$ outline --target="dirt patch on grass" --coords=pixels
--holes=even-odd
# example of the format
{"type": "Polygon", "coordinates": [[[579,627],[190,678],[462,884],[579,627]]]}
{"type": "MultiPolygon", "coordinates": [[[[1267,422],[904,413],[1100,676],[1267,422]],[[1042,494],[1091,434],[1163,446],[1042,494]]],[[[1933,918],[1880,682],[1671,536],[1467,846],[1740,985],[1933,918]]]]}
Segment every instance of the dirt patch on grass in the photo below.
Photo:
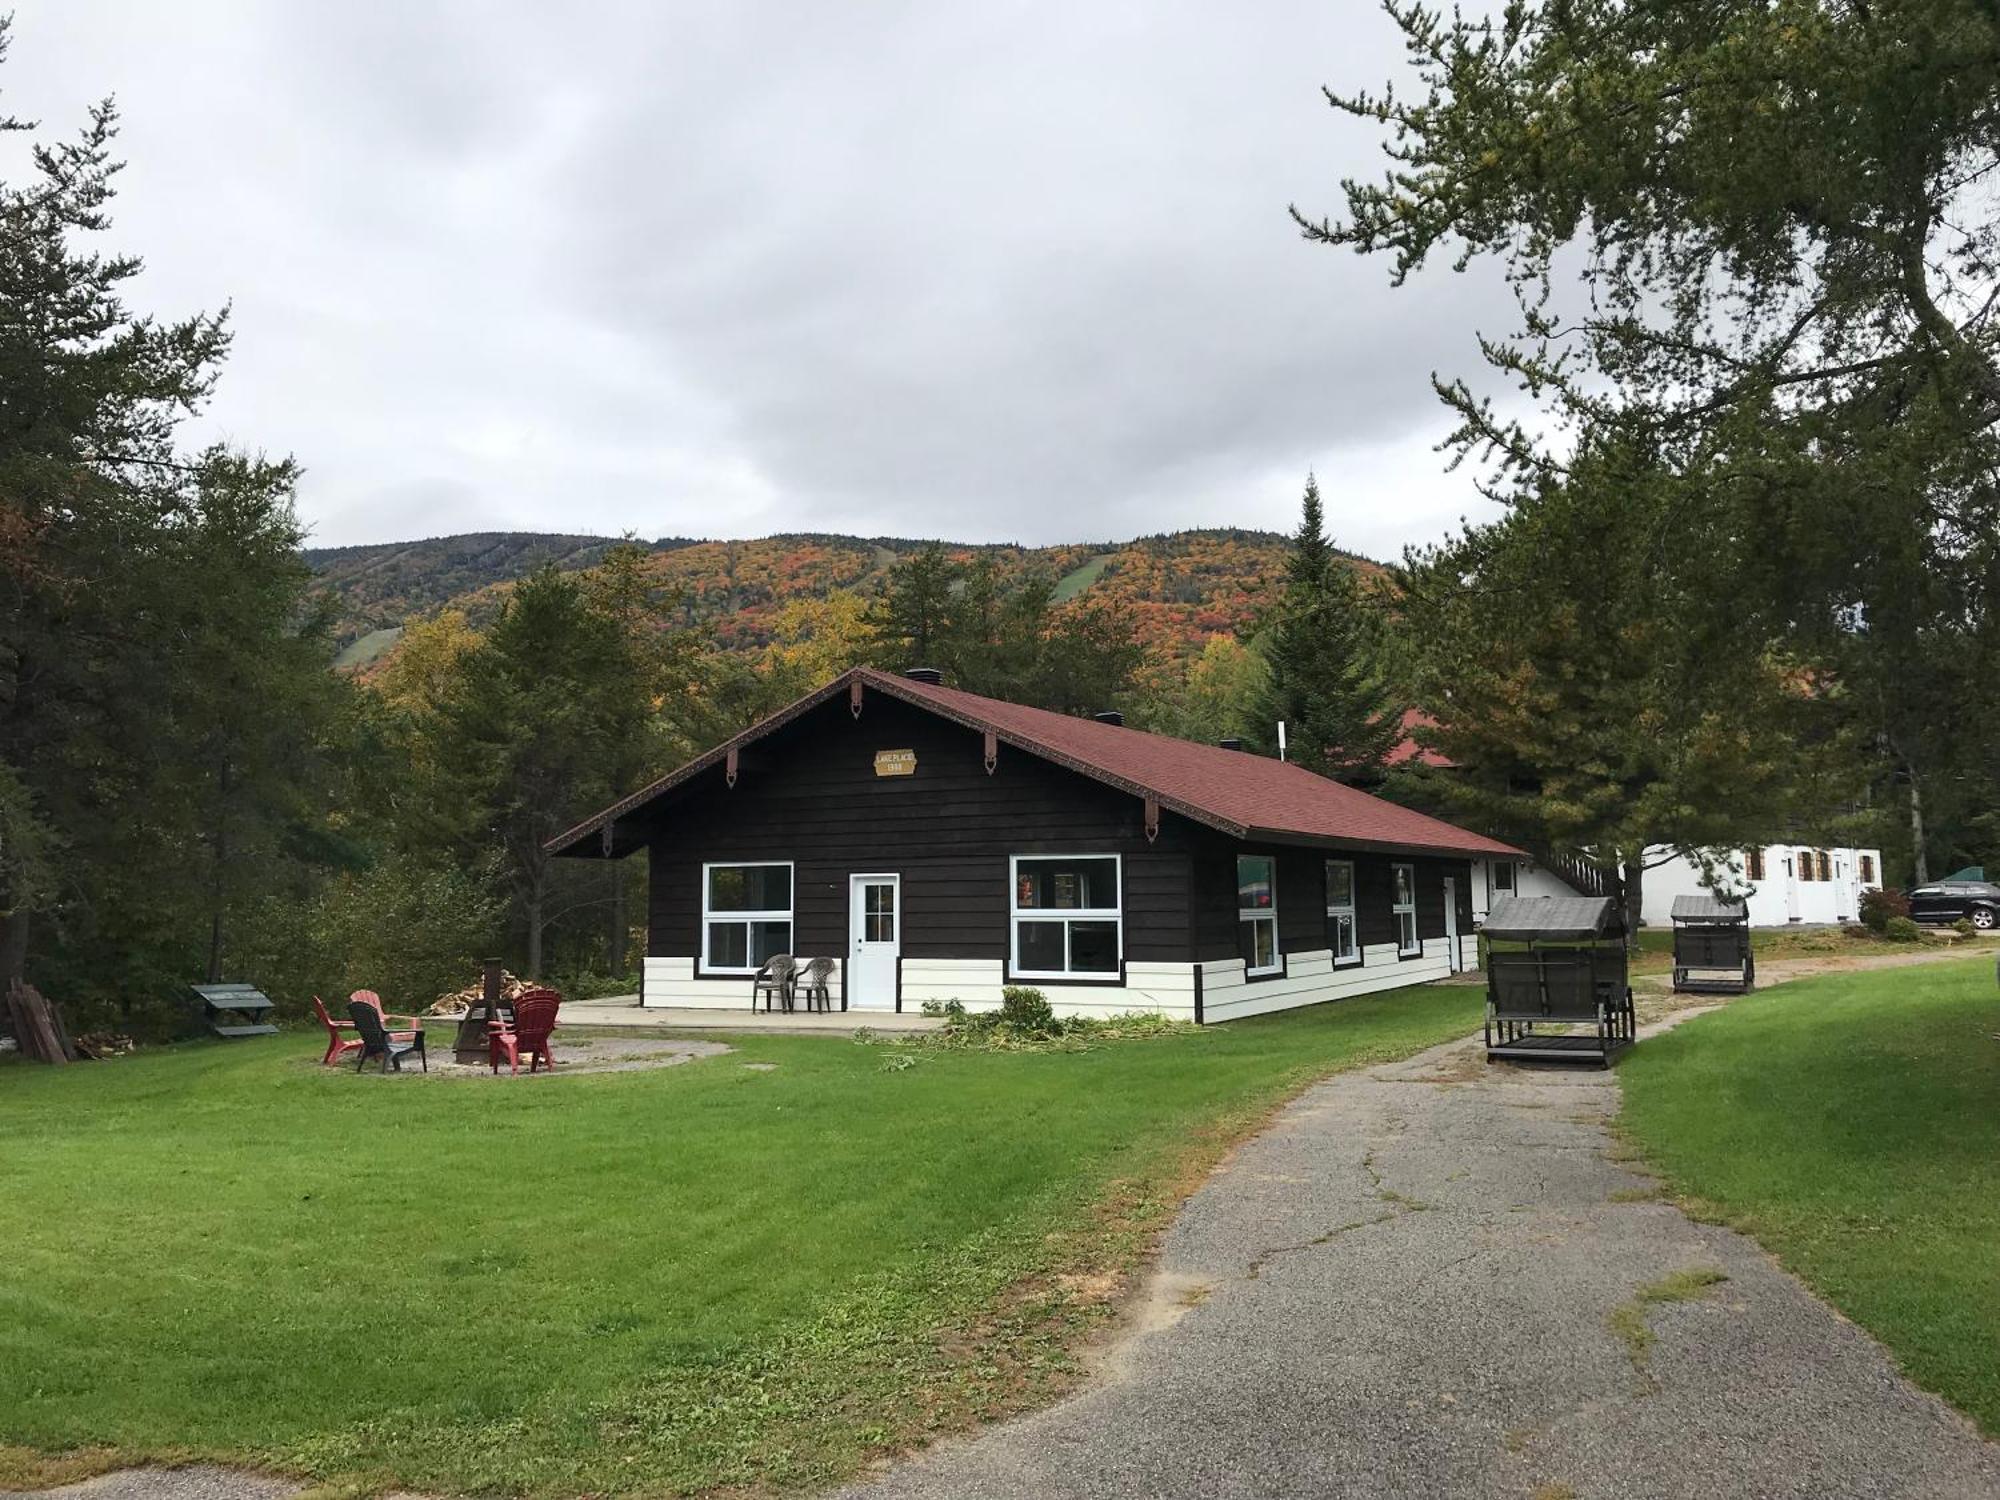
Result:
{"type": "Polygon", "coordinates": [[[441,1034],[426,1071],[406,1057],[404,1068],[384,1075],[377,1062],[360,1071],[362,1077],[397,1079],[505,1080],[519,1082],[585,1074],[629,1072],[677,1066],[734,1051],[732,1047],[722,1042],[636,1037],[590,1036],[567,1040],[559,1030],[553,1038],[555,1067],[531,1070],[525,1061],[517,1076],[504,1065],[496,1072],[487,1060],[463,1064],[457,1062],[441,1034]]]}
{"type": "Polygon", "coordinates": [[[0,1491],[11,1492],[38,1490],[76,1483],[130,1464],[131,1459],[110,1448],[93,1448],[58,1454],[45,1454],[23,1447],[0,1444],[0,1491]]]}

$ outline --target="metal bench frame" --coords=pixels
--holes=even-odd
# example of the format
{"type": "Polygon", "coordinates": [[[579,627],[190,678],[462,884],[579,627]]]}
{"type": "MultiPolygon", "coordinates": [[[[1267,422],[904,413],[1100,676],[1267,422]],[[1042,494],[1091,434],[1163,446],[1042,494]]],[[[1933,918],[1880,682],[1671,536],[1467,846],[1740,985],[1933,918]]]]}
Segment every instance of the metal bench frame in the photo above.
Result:
{"type": "Polygon", "coordinates": [[[1755,965],[1747,914],[1740,917],[1707,916],[1691,917],[1677,913],[1673,918],[1674,937],[1672,989],[1677,993],[1743,994],[1755,987],[1755,965]]]}
{"type": "Polygon", "coordinates": [[[1623,950],[1607,943],[1547,945],[1531,943],[1489,948],[1485,1041],[1488,1058],[1591,1061],[1607,1067],[1616,1053],[1636,1041],[1635,1011],[1623,950]],[[1591,1026],[1590,1034],[1537,1030],[1541,1027],[1591,1026]]]}

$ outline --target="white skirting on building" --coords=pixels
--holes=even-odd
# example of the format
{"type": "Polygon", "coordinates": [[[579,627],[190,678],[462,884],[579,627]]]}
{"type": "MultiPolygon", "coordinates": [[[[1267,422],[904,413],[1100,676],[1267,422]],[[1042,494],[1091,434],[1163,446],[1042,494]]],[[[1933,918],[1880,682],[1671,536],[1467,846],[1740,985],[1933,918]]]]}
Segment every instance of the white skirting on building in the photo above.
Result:
{"type": "MultiPolygon", "coordinates": [[[[1451,972],[1449,938],[1426,938],[1422,958],[1400,959],[1393,944],[1365,947],[1363,964],[1334,969],[1328,949],[1289,954],[1283,975],[1246,980],[1242,959],[1201,963],[1128,963],[1122,985],[1071,984],[1034,980],[1058,1015],[1108,1015],[1139,1010],[1192,1020],[1196,1015],[1196,969],[1200,970],[1202,1019],[1215,1022],[1299,1007],[1442,978],[1451,972]]],[[[955,998],[971,1011],[998,1008],[1006,982],[1000,960],[905,959],[901,963],[901,1007],[918,1012],[927,1001],[943,1004],[955,998]]],[[[747,977],[697,978],[691,957],[646,957],[642,970],[641,1004],[648,1007],[749,1009],[752,985],[747,977]]],[[[1476,938],[1460,938],[1462,969],[1476,965],[1476,938]]],[[[834,1008],[841,1008],[843,971],[838,963],[831,989],[834,1008]]],[[[857,1006],[849,1013],[865,1017],[867,1009],[857,1006]]]]}
{"type": "Polygon", "coordinates": [[[1363,963],[1335,969],[1329,949],[1288,955],[1284,975],[1246,980],[1242,959],[1206,963],[1202,966],[1204,1020],[1225,1021],[1444,978],[1450,973],[1448,938],[1425,939],[1422,958],[1400,959],[1394,944],[1363,947],[1363,963]]]}

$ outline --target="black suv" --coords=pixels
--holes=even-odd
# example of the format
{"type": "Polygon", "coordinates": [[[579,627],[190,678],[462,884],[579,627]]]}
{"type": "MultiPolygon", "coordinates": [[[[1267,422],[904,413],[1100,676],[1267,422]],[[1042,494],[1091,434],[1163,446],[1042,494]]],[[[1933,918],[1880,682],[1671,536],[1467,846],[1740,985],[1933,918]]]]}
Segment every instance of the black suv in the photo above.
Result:
{"type": "Polygon", "coordinates": [[[1951,923],[1963,918],[1968,920],[1978,929],[1990,931],[2000,927],[2000,883],[1969,881],[1943,881],[1915,888],[1909,892],[1910,916],[1918,922],[1951,923]]]}

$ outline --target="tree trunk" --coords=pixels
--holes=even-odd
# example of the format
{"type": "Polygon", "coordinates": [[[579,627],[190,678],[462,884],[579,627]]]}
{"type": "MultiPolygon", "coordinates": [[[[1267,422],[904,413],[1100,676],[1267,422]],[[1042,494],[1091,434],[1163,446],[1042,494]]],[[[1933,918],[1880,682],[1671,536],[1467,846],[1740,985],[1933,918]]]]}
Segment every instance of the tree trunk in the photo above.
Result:
{"type": "Polygon", "coordinates": [[[611,888],[609,903],[610,913],[607,934],[607,973],[613,976],[623,974],[627,941],[625,929],[625,883],[624,860],[613,859],[610,870],[611,888]]]}
{"type": "Polygon", "coordinates": [[[212,984],[222,982],[224,888],[228,853],[227,840],[227,813],[229,789],[229,768],[226,757],[219,766],[218,781],[219,798],[213,840],[213,864],[211,890],[211,926],[205,982],[212,984]]]}
{"type": "Polygon", "coordinates": [[[1929,883],[1928,859],[1926,848],[1926,837],[1920,788],[1916,773],[1912,768],[1909,772],[1909,812],[1913,849],[1913,884],[1922,885],[1929,883]]]}
{"type": "Polygon", "coordinates": [[[30,921],[30,913],[24,905],[9,911],[0,929],[0,988],[13,981],[24,981],[30,921]]]}
{"type": "Polygon", "coordinates": [[[1639,935],[1643,908],[1644,846],[1625,858],[1621,870],[1621,893],[1623,898],[1628,950],[1636,954],[1640,948],[1639,935]]]}
{"type": "Polygon", "coordinates": [[[524,911],[527,927],[527,978],[539,982],[542,976],[544,925],[544,905],[543,894],[539,881],[524,901],[524,911]]]}

